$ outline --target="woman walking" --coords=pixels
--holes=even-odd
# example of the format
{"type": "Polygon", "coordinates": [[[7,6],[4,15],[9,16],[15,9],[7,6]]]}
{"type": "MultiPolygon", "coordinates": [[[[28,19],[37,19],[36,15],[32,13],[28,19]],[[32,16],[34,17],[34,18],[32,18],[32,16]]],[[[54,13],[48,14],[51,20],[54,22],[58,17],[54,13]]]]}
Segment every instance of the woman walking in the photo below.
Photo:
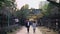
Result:
{"type": "Polygon", "coordinates": [[[33,26],[33,33],[35,33],[37,23],[35,22],[37,21],[33,21],[32,28],[33,26]]]}

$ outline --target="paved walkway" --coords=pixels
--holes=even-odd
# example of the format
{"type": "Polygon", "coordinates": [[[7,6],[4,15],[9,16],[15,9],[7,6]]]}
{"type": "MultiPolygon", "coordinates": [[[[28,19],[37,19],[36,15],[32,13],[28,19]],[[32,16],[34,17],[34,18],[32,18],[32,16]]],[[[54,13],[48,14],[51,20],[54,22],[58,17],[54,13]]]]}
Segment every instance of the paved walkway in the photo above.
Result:
{"type": "MultiPolygon", "coordinates": [[[[28,34],[26,28],[24,26],[22,29],[16,32],[16,34],[28,34]]],[[[36,31],[37,32],[33,33],[33,29],[31,25],[29,34],[42,34],[42,32],[37,28],[36,27],[36,31]]]]}
{"type": "MultiPolygon", "coordinates": [[[[29,34],[57,34],[59,33],[52,31],[54,30],[50,30],[45,27],[38,27],[37,26],[36,31],[37,32],[33,33],[33,29],[31,25],[29,34]]],[[[23,26],[21,29],[19,29],[13,33],[10,34],[28,34],[27,31],[26,27],[23,26]]]]}
{"type": "Polygon", "coordinates": [[[58,34],[58,32],[56,31],[51,30],[53,29],[49,29],[45,27],[38,27],[43,34],[58,34]]]}

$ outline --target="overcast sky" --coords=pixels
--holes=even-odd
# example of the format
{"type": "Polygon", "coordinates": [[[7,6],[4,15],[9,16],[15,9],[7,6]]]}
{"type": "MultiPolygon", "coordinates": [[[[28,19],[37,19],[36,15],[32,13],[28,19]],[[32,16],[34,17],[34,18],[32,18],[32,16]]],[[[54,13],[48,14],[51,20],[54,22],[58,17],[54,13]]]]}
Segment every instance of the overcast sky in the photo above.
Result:
{"type": "Polygon", "coordinates": [[[38,9],[39,7],[39,3],[42,1],[47,1],[45,0],[16,0],[18,10],[19,9],[24,5],[27,4],[29,5],[29,8],[33,8],[38,9]]]}

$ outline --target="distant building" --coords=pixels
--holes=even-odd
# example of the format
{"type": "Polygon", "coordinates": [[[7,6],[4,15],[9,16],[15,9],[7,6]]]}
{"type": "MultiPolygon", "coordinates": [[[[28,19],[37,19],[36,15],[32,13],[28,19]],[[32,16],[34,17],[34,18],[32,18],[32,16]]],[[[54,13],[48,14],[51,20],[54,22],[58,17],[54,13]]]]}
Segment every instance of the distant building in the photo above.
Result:
{"type": "Polygon", "coordinates": [[[25,11],[27,15],[28,13],[28,18],[33,17],[31,16],[36,16],[41,14],[41,9],[26,9],[23,11],[25,11]]]}
{"type": "Polygon", "coordinates": [[[28,9],[31,11],[28,13],[32,14],[37,15],[41,13],[40,9],[28,9]]]}

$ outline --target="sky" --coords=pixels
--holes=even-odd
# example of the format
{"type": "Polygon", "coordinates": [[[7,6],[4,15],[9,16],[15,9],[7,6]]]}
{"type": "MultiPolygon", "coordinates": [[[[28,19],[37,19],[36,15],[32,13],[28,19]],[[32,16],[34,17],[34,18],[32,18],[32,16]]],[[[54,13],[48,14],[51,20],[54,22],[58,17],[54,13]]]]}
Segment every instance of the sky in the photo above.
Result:
{"type": "Polygon", "coordinates": [[[22,6],[26,4],[30,5],[29,6],[29,9],[32,8],[38,9],[39,7],[39,3],[42,1],[47,1],[45,0],[16,0],[17,8],[20,9],[21,9],[22,6]]]}

